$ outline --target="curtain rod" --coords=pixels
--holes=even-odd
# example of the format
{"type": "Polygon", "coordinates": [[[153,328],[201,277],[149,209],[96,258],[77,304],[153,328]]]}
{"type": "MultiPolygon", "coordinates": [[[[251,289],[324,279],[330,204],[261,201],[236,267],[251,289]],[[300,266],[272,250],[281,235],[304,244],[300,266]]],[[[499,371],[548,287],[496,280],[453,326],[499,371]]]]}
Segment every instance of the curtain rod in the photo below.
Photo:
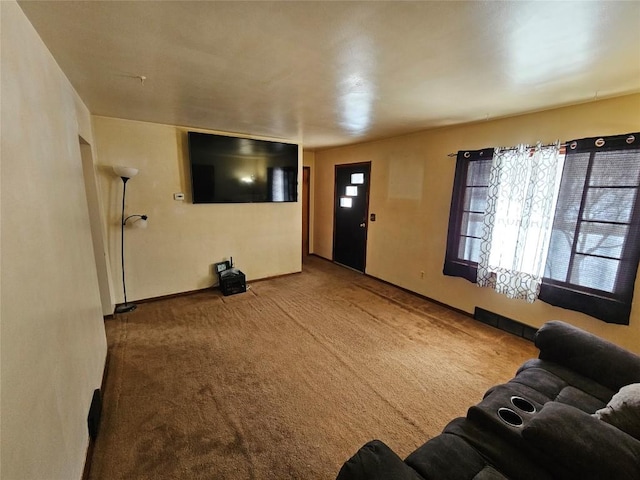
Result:
{"type": "MultiPolygon", "coordinates": [[[[506,151],[504,150],[509,151],[516,150],[520,147],[511,147],[509,148],[501,148],[501,150],[506,151]]],[[[552,144],[546,144],[540,146],[542,147],[547,147],[552,146],[557,144],[555,143],[550,143],[552,144]]],[[[450,153],[446,156],[451,157],[457,157],[457,153],[450,153]]],[[[569,144],[565,143],[562,143],[558,146],[563,147],[565,147],[569,144]]],[[[527,148],[531,149],[535,148],[535,146],[530,146],[527,148]]]]}

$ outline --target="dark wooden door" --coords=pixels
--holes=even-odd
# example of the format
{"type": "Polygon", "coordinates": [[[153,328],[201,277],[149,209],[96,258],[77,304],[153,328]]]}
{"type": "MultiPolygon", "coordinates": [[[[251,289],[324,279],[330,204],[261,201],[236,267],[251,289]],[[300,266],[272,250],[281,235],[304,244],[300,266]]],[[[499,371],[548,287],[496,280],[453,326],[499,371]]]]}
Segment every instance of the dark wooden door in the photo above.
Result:
{"type": "Polygon", "coordinates": [[[357,164],[339,165],[335,167],[334,232],[333,261],[362,272],[365,272],[367,231],[368,225],[368,210],[370,162],[357,164]]]}

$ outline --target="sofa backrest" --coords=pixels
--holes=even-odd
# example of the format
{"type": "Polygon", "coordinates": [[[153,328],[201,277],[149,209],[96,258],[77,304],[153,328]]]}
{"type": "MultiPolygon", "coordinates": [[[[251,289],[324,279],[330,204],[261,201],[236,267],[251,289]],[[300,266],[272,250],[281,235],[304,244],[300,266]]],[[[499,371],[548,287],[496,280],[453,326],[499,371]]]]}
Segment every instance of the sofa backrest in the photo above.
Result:
{"type": "Polygon", "coordinates": [[[640,382],[640,357],[627,350],[597,336],[564,322],[558,321],[551,321],[544,324],[537,332],[534,340],[535,344],[540,350],[539,359],[563,365],[615,391],[626,385],[640,382]]]}

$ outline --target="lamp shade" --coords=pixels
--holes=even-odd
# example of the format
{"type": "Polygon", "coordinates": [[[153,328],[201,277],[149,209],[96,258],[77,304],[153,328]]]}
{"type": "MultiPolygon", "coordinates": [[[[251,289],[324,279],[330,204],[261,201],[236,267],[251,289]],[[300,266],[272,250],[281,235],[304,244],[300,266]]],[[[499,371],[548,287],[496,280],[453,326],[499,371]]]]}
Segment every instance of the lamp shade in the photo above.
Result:
{"type": "Polygon", "coordinates": [[[118,176],[126,178],[130,178],[134,176],[138,173],[138,169],[132,167],[118,166],[113,166],[114,171],[118,176]]]}

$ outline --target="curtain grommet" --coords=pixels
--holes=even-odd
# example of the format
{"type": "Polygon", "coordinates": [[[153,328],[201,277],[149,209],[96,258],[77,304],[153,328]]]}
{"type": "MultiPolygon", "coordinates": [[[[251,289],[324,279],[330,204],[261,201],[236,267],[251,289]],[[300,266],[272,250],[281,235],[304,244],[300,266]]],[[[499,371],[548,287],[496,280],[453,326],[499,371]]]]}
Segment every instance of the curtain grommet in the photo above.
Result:
{"type": "Polygon", "coordinates": [[[468,152],[466,152],[463,154],[464,158],[468,158],[470,157],[470,153],[468,152]]]}
{"type": "Polygon", "coordinates": [[[632,144],[635,140],[635,136],[633,135],[628,135],[630,136],[626,139],[626,143],[628,144],[632,144]]]}
{"type": "Polygon", "coordinates": [[[569,145],[569,148],[573,150],[577,148],[577,143],[578,142],[574,141],[569,145]]]}
{"type": "Polygon", "coordinates": [[[595,145],[598,147],[601,147],[605,145],[605,140],[602,138],[600,138],[595,141],[595,145]]]}

